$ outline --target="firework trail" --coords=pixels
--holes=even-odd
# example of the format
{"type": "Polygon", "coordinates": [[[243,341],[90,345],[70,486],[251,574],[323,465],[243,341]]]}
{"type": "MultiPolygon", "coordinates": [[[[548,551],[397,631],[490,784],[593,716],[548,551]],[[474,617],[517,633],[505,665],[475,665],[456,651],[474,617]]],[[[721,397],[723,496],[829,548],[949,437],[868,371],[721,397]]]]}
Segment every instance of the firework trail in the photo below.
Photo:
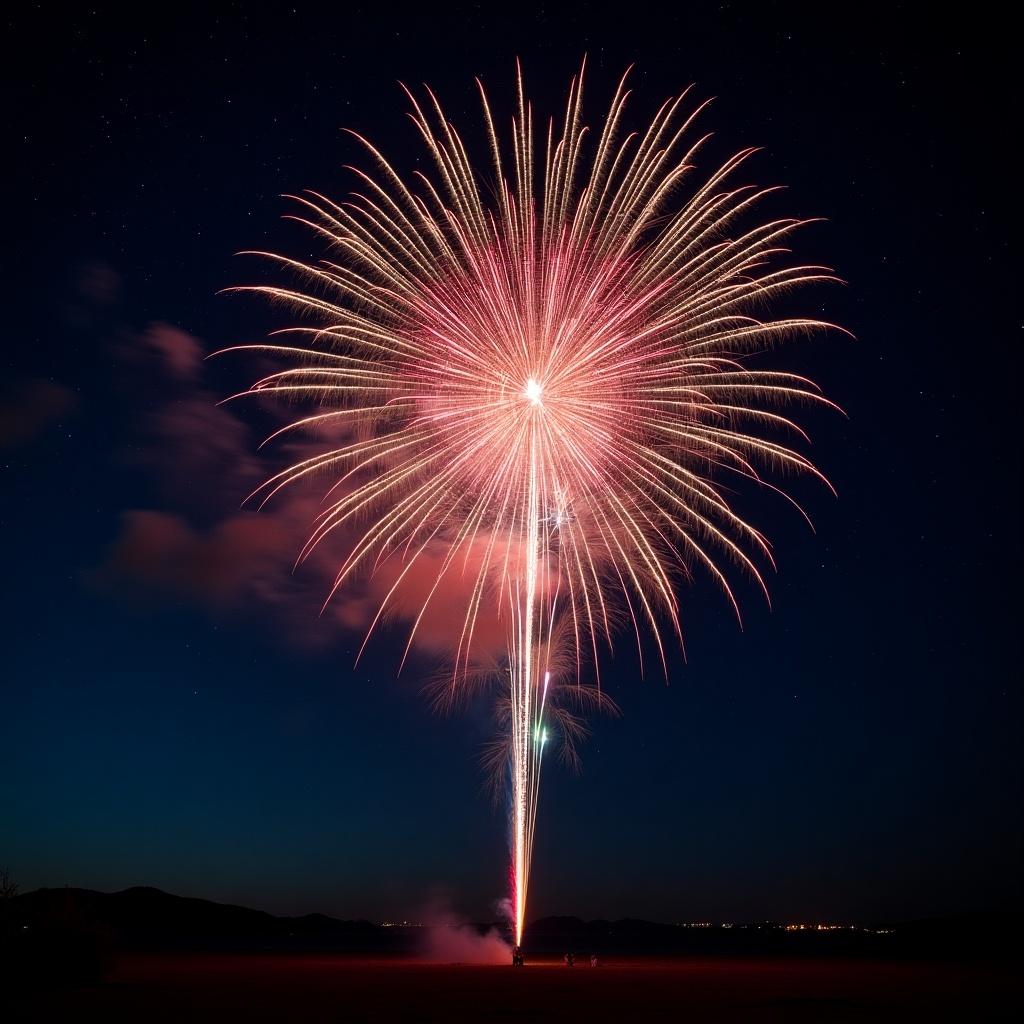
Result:
{"type": "Polygon", "coordinates": [[[738,475],[772,488],[761,473],[795,471],[821,476],[804,455],[773,438],[804,435],[779,409],[800,402],[825,402],[812,382],[793,374],[750,367],[748,356],[790,335],[832,326],[810,318],[763,319],[769,300],[799,284],[834,279],[827,267],[788,265],[788,238],[803,222],[787,218],[740,228],[746,214],[771,190],[730,183],[753,149],[742,150],[707,176],[696,177],[695,160],[708,136],[693,136],[692,125],[703,107],[682,96],[665,101],[643,133],[624,133],[625,75],[596,133],[582,125],[582,71],[571,83],[565,114],[538,129],[517,74],[517,108],[507,132],[499,129],[483,86],[478,84],[492,168],[480,176],[461,137],[428,88],[423,101],[407,90],[412,119],[434,163],[433,177],[417,171],[407,182],[366,139],[373,172],[353,168],[358,188],[342,203],[312,192],[297,197],[298,219],[322,239],[330,257],[314,265],[267,253],[297,284],[248,286],[307,315],[309,323],[280,331],[270,344],[243,347],[286,358],[288,366],[258,381],[245,393],[303,398],[316,407],[281,430],[340,427],[347,439],[272,476],[257,494],[267,501],[283,487],[314,474],[331,480],[327,503],[301,555],[305,557],[335,530],[353,538],[331,594],[359,575],[383,575],[391,582],[367,639],[417,566],[430,557],[442,567],[411,627],[406,655],[444,576],[451,570],[466,580],[466,603],[452,619],[453,689],[474,670],[474,634],[484,615],[499,615],[508,635],[507,700],[515,938],[522,939],[543,751],[547,743],[556,633],[566,651],[556,669],[580,682],[580,664],[611,642],[617,617],[651,633],[664,666],[661,621],[681,640],[677,587],[695,568],[708,572],[735,606],[726,571],[738,567],[764,586],[757,562],[772,562],[766,539],[733,511],[718,480],[738,475]]]}

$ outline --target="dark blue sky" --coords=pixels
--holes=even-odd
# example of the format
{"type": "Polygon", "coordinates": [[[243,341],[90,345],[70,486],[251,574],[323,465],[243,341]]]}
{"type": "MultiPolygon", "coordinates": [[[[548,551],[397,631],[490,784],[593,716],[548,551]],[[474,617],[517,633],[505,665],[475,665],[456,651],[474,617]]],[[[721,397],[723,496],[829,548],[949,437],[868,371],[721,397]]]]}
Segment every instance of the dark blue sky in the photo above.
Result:
{"type": "Polygon", "coordinates": [[[5,649],[0,745],[0,857],[24,888],[67,883],[111,890],[138,883],[280,911],[380,917],[410,914],[437,891],[474,916],[505,894],[504,816],[490,808],[474,758],[486,734],[483,712],[439,719],[417,691],[428,666],[417,662],[396,682],[398,632],[385,635],[353,671],[358,635],[317,617],[320,581],[300,580],[283,596],[216,531],[238,506],[259,438],[259,419],[208,419],[202,410],[249,379],[241,366],[193,365],[189,338],[206,351],[259,338],[280,321],[264,307],[215,295],[250,272],[232,252],[262,245],[305,256],[310,243],[281,222],[280,193],[311,187],[339,197],[349,185],[340,166],[358,156],[339,128],[362,130],[407,169],[421,156],[395,80],[431,82],[461,125],[478,125],[471,76],[482,73],[498,103],[507,102],[517,54],[536,104],[556,111],[583,51],[591,54],[590,115],[596,118],[625,65],[636,61],[637,115],[689,82],[717,99],[703,123],[717,133],[718,156],[748,144],[765,146],[753,169],[759,181],[790,185],[781,210],[829,219],[804,233],[799,256],[832,264],[850,285],[806,296],[811,309],[856,333],[795,346],[776,361],[811,373],[850,416],[811,415],[815,459],[840,491],[799,488],[818,533],[779,503],[748,507],[777,547],[772,609],[745,589],[743,631],[706,581],[683,595],[688,658],[641,682],[626,642],[601,672],[624,717],[596,723],[579,777],[554,767],[543,779],[531,912],[672,919],[895,918],[1019,904],[1019,457],[1014,418],[1020,325],[1007,224],[1009,117],[997,25],[958,25],[906,5],[824,11],[772,4],[710,5],[666,16],[640,4],[562,14],[527,5],[492,14],[484,4],[409,15],[396,7],[281,8],[277,14],[133,14],[101,6],[60,21],[43,9],[7,16],[10,132],[5,369],[0,409],[5,649]],[[172,534],[191,563],[139,567],[133,544],[172,534]]]}

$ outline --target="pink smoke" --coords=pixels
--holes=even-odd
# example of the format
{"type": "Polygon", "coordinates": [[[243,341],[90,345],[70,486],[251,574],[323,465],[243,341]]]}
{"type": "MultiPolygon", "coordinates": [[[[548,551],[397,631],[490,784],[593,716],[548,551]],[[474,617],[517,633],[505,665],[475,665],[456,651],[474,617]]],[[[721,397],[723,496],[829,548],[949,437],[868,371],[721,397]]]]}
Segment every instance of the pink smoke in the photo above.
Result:
{"type": "Polygon", "coordinates": [[[435,902],[419,914],[425,923],[418,952],[423,960],[439,963],[486,964],[509,964],[511,960],[511,947],[495,928],[481,935],[475,927],[462,920],[452,911],[435,902]]]}

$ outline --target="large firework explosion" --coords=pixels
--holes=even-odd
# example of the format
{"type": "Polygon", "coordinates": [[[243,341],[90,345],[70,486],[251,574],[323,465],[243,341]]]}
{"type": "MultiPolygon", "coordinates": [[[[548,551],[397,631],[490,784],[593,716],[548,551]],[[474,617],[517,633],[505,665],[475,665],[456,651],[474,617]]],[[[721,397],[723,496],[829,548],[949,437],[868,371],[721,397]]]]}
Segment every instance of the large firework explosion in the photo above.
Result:
{"type": "Polygon", "coordinates": [[[371,143],[357,135],[373,164],[344,203],[310,192],[296,198],[300,220],[324,240],[328,258],[314,265],[265,252],[296,284],[249,287],[308,315],[308,321],[255,348],[289,362],[246,392],[305,398],[314,408],[284,430],[341,426],[345,439],[273,476],[257,493],[265,499],[308,475],[326,475],[332,486],[302,556],[336,530],[351,541],[331,594],[359,575],[385,574],[390,582],[367,639],[417,565],[431,558],[440,569],[410,629],[409,646],[444,576],[454,571],[466,580],[464,606],[452,611],[450,687],[456,690],[481,671],[474,638],[483,617],[497,616],[504,625],[507,659],[497,672],[505,691],[515,940],[522,939],[541,766],[556,686],[582,685],[581,671],[622,620],[651,635],[664,663],[662,623],[681,639],[677,589],[696,570],[708,573],[736,607],[726,571],[739,567],[764,586],[758,565],[772,562],[767,540],[731,509],[721,481],[737,475],[771,488],[764,471],[819,474],[804,455],[776,439],[803,434],[783,413],[788,404],[824,401],[813,383],[794,374],[749,366],[749,356],[793,334],[832,326],[806,318],[765,319],[770,299],[799,285],[833,279],[827,267],[788,265],[788,238],[804,221],[783,219],[743,227],[750,210],[771,190],[731,183],[753,150],[742,150],[708,175],[698,176],[694,164],[706,138],[691,131],[702,108],[682,96],[665,101],[643,133],[624,132],[625,76],[596,132],[582,125],[582,71],[571,83],[565,114],[538,129],[517,74],[517,110],[505,132],[479,86],[491,166],[485,174],[475,169],[462,138],[428,89],[422,101],[409,91],[413,121],[432,157],[435,173],[403,178],[371,143]]]}

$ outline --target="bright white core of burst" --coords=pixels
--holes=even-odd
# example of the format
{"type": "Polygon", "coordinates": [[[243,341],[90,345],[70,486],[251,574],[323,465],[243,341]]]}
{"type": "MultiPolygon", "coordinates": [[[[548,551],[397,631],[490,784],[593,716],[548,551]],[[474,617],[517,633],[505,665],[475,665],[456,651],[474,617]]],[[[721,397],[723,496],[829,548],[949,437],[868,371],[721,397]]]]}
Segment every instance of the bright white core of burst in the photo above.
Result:
{"type": "Polygon", "coordinates": [[[535,405],[540,405],[541,403],[543,388],[540,382],[531,377],[526,384],[524,393],[526,398],[535,405]]]}

